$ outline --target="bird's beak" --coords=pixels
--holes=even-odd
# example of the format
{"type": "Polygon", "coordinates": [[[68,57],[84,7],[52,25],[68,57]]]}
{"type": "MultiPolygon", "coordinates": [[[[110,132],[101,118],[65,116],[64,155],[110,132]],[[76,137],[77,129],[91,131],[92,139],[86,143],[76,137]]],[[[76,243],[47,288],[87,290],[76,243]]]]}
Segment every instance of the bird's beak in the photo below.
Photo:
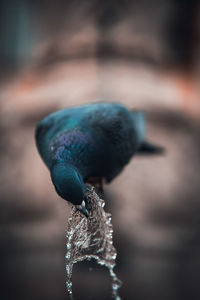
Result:
{"type": "Polygon", "coordinates": [[[89,215],[88,210],[87,210],[85,205],[85,201],[82,201],[81,205],[78,205],[76,206],[79,211],[81,211],[88,219],[89,215]]]}

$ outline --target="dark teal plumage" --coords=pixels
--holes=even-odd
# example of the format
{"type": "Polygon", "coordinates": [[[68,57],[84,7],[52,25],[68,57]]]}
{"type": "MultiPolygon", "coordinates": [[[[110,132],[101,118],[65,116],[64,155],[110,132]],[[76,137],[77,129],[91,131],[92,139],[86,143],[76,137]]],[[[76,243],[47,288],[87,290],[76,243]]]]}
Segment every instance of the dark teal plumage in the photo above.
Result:
{"type": "MultiPolygon", "coordinates": [[[[143,113],[138,111],[132,112],[127,109],[122,105],[110,103],[95,103],[57,111],[51,114],[38,123],[36,130],[36,141],[39,152],[52,174],[52,179],[57,191],[63,198],[67,197],[64,190],[65,188],[73,192],[71,187],[76,180],[77,186],[78,186],[76,175],[80,176],[82,185],[86,182],[89,177],[104,177],[108,183],[116,176],[117,176],[135,153],[140,150],[145,143],[145,119],[143,113]],[[64,174],[60,178],[55,169],[64,174]],[[70,173],[73,181],[69,184],[70,173]],[[71,169],[76,170],[73,176],[71,169]],[[56,168],[59,164],[63,168],[56,168]]],[[[79,205],[82,200],[70,200],[71,195],[68,193],[68,200],[79,205]]]]}

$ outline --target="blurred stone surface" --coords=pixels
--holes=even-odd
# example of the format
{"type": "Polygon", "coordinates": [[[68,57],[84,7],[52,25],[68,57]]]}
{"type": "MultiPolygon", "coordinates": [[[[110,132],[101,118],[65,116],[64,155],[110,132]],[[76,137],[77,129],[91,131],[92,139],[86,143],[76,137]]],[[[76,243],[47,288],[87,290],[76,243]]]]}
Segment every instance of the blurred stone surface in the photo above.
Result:
{"type": "MultiPolygon", "coordinates": [[[[99,100],[120,101],[131,108],[135,107],[146,110],[147,116],[147,134],[148,138],[165,147],[167,152],[162,156],[148,157],[142,156],[134,158],[119,177],[105,189],[107,211],[112,212],[114,227],[114,239],[118,252],[118,263],[116,271],[124,283],[120,291],[123,299],[145,299],[149,297],[156,299],[188,299],[192,292],[193,299],[198,299],[200,292],[197,279],[200,274],[198,249],[200,245],[198,234],[200,205],[198,200],[199,190],[199,124],[184,112],[176,85],[168,78],[162,77],[158,71],[143,65],[115,59],[101,62],[94,60],[88,60],[60,63],[43,73],[32,73],[17,79],[2,89],[1,114],[1,231],[0,236],[1,240],[2,280],[4,284],[4,299],[39,299],[43,300],[66,299],[64,284],[65,280],[64,262],[65,248],[65,230],[68,214],[68,205],[57,196],[51,183],[48,171],[38,155],[34,141],[34,128],[37,121],[49,112],[62,107],[99,100]],[[34,84],[26,86],[28,76],[35,79],[34,84]]],[[[88,263],[76,266],[73,277],[76,299],[87,299],[90,295],[95,299],[109,299],[108,274],[93,263],[88,263]],[[88,292],[90,285],[96,288],[88,292]],[[88,271],[91,265],[94,271],[88,271]]]]}
{"type": "MultiPolygon", "coordinates": [[[[144,1],[136,1],[131,5],[126,1],[111,2],[110,7],[106,1],[98,2],[84,1],[84,5],[75,10],[76,4],[61,4],[61,14],[56,9],[56,4],[52,4],[46,9],[47,2],[36,3],[43,10],[37,10],[38,22],[41,26],[41,38],[34,53],[34,59],[24,68],[10,79],[3,75],[0,85],[0,170],[0,257],[1,269],[0,280],[2,284],[0,295],[1,300],[56,300],[63,300],[67,298],[65,287],[65,229],[69,212],[67,203],[58,197],[53,188],[48,171],[36,150],[34,139],[34,129],[37,122],[44,116],[53,111],[61,108],[100,100],[121,102],[131,108],[144,109],[147,114],[147,137],[165,147],[165,155],[152,157],[139,156],[134,158],[119,177],[105,188],[106,210],[112,213],[114,226],[114,242],[118,252],[118,262],[116,271],[123,284],[120,290],[122,299],[149,300],[195,300],[200,298],[199,276],[200,274],[199,205],[200,181],[199,174],[200,160],[199,155],[200,115],[198,65],[196,56],[192,54],[199,46],[198,40],[186,49],[192,56],[189,61],[193,67],[187,68],[182,60],[182,69],[164,68],[165,63],[176,62],[175,54],[167,43],[166,31],[174,11],[178,12],[188,9],[186,1],[151,1],[146,6],[144,1]],[[64,19],[66,10],[71,17],[64,19]],[[149,20],[149,9],[152,14],[149,20]]],[[[110,299],[109,290],[109,275],[92,261],[75,265],[73,280],[75,299],[110,299]]],[[[190,8],[184,18],[189,22],[196,6],[195,1],[191,1],[190,8]]],[[[179,47],[184,44],[182,39],[179,47]]]]}

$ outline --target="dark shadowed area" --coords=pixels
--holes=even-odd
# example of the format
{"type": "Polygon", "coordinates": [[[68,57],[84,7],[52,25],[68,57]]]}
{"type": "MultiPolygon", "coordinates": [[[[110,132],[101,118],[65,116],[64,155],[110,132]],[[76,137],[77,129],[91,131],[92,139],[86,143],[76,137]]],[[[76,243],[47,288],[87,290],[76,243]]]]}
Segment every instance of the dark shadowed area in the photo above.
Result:
{"type": "MultiPolygon", "coordinates": [[[[123,103],[129,107],[145,110],[147,117],[147,137],[156,143],[165,147],[165,154],[157,156],[137,156],[111,184],[105,187],[106,212],[111,212],[114,231],[114,244],[118,252],[116,272],[123,284],[119,292],[123,300],[196,300],[200,299],[200,173],[200,93],[199,84],[200,62],[199,58],[200,44],[200,1],[157,0],[115,1],[95,0],[53,1],[7,0],[0,3],[0,137],[0,223],[0,279],[1,285],[0,300],[61,300],[68,299],[65,288],[65,233],[70,207],[55,193],[48,171],[37,152],[34,139],[34,129],[37,122],[52,111],[69,106],[103,100],[123,103]]],[[[81,262],[74,266],[73,285],[75,300],[99,299],[111,299],[108,271],[94,262],[81,262]]]]}

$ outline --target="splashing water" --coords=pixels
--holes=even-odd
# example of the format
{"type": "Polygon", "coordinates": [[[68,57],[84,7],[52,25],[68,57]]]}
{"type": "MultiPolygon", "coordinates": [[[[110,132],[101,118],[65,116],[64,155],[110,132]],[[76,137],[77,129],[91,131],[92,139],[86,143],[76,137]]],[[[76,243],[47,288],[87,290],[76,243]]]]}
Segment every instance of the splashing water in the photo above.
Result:
{"type": "Polygon", "coordinates": [[[118,291],[121,285],[121,281],[117,277],[113,269],[116,264],[116,260],[117,252],[113,245],[113,228],[111,222],[111,215],[103,210],[105,203],[95,192],[94,187],[87,185],[86,194],[87,201],[86,206],[90,216],[87,219],[75,206],[71,206],[71,211],[67,227],[67,232],[66,236],[67,238],[66,246],[67,250],[66,257],[66,270],[67,276],[66,287],[71,299],[73,299],[72,290],[72,273],[73,265],[79,261],[95,259],[97,263],[108,268],[112,281],[112,295],[115,300],[121,300],[118,291]]]}

